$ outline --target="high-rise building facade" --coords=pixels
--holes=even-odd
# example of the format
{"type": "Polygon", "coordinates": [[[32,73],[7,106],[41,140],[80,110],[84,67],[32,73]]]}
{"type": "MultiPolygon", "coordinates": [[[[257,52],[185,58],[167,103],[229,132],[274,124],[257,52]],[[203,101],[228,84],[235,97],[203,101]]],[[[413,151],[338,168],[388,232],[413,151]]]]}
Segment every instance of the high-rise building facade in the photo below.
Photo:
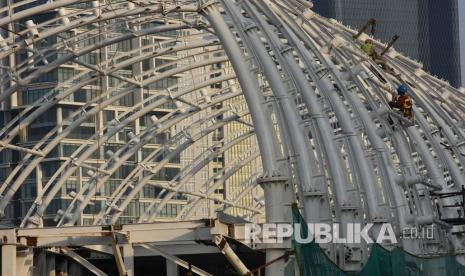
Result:
{"type": "MultiPolygon", "coordinates": [[[[40,220],[31,222],[44,226],[56,224],[61,218],[55,215],[66,211],[82,187],[92,188],[99,181],[105,182],[96,191],[91,203],[82,212],[76,224],[89,225],[107,209],[118,193],[118,184],[132,182],[142,178],[167,155],[160,150],[171,145],[165,143],[182,130],[203,121],[198,126],[206,131],[213,121],[222,119],[221,115],[209,121],[204,118],[212,115],[204,111],[168,128],[155,136],[128,159],[115,172],[101,180],[105,172],[101,167],[111,158],[115,160],[128,143],[134,143],[145,130],[157,123],[157,119],[186,108],[188,104],[177,101],[170,101],[153,109],[130,123],[106,140],[82,163],[77,164],[77,152],[83,153],[113,126],[134,112],[160,98],[160,91],[178,91],[195,84],[195,79],[220,77],[231,68],[222,62],[192,70],[189,74],[179,73],[130,91],[127,95],[111,103],[107,102],[113,94],[128,88],[128,84],[142,84],[145,80],[182,66],[190,66],[197,61],[194,52],[188,50],[146,58],[114,71],[113,74],[103,75],[81,86],[83,78],[89,71],[108,70],[114,63],[123,62],[141,54],[150,55],[158,50],[196,42],[194,30],[172,30],[123,40],[104,47],[99,47],[79,57],[76,62],[69,62],[40,76],[29,85],[13,95],[8,103],[3,105],[0,114],[0,124],[2,129],[19,114],[28,112],[37,100],[55,95],[79,85],[79,89],[71,93],[26,127],[20,129],[20,133],[12,143],[16,146],[30,149],[38,144],[52,144],[54,137],[73,125],[73,114],[91,113],[91,109],[99,105],[105,106],[76,127],[55,145],[52,150],[34,170],[17,191],[12,202],[6,209],[4,224],[19,225],[26,216],[33,216],[32,209],[42,203],[33,201],[41,192],[59,181],[64,167],[76,167],[46,209],[40,220]]],[[[245,152],[256,139],[251,136],[235,145],[230,150],[218,155],[205,166],[199,168],[183,187],[156,215],[157,220],[181,216],[181,211],[185,212],[192,200],[188,193],[203,191],[205,196],[192,216],[202,218],[214,216],[231,193],[237,194],[243,191],[240,185],[258,168],[251,163],[258,158],[258,153],[245,152]],[[225,167],[226,162],[240,162],[252,154],[256,155],[237,170],[225,167]],[[199,188],[206,183],[212,187],[212,195],[208,195],[209,187],[199,188]]],[[[168,192],[162,187],[171,185],[191,173],[188,166],[201,162],[210,148],[216,144],[219,149],[227,139],[242,132],[250,126],[235,122],[233,126],[225,126],[196,141],[196,146],[170,158],[119,215],[118,223],[144,222],[144,217],[154,215],[147,209],[154,210],[168,192]]],[[[168,19],[160,15],[160,20],[153,19],[123,26],[104,23],[94,23],[92,27],[74,28],[49,37],[46,42],[31,44],[28,50],[12,56],[2,68],[18,68],[29,62],[37,52],[45,51],[49,45],[63,43],[63,49],[44,57],[48,64],[67,55],[121,35],[170,23],[168,19]]],[[[61,8],[55,11],[32,16],[10,25],[8,30],[2,30],[1,36],[6,38],[14,35],[28,37],[35,35],[24,30],[30,28],[60,17],[63,25],[69,24],[68,16],[75,16],[84,10],[94,12],[97,17],[101,14],[100,4],[111,10],[113,3],[93,1],[61,8]]],[[[4,149],[0,153],[0,180],[3,184],[26,155],[20,151],[4,149]]],[[[194,102],[213,90],[230,89],[219,82],[206,87],[198,92],[194,102]]],[[[221,57],[223,50],[216,46],[202,49],[204,57],[221,57]]],[[[231,110],[247,107],[242,99],[230,99],[231,110]]],[[[40,62],[25,71],[19,70],[24,79],[45,63],[40,62]]],[[[238,202],[254,206],[252,193],[238,202]]],[[[134,8],[134,3],[120,2],[130,10],[134,8]]],[[[7,16],[20,10],[12,8],[2,15],[7,16]]],[[[2,87],[2,91],[8,90],[15,83],[11,82],[2,87]]],[[[227,108],[222,105],[216,105],[212,109],[227,108]]],[[[0,7],[8,7],[9,2],[5,1],[0,7]]],[[[229,208],[228,213],[238,212],[233,208],[229,208]]],[[[187,103],[193,95],[189,95],[184,99],[187,103]]]]}
{"type": "Polygon", "coordinates": [[[461,76],[461,83],[462,87],[465,87],[465,2],[463,1],[459,1],[458,4],[459,29],[460,52],[460,56],[461,76]]]}
{"type": "MultiPolygon", "coordinates": [[[[66,165],[75,151],[81,148],[84,150],[103,133],[103,128],[118,120],[134,106],[155,95],[157,91],[176,85],[181,75],[178,75],[150,84],[148,89],[139,89],[106,106],[72,131],[66,138],[62,140],[25,181],[20,190],[16,193],[14,202],[7,208],[6,216],[11,224],[19,224],[30,208],[34,199],[44,186],[53,182],[53,176],[61,167],[66,165]]],[[[178,31],[170,31],[165,33],[122,41],[91,52],[79,58],[79,63],[69,63],[42,75],[32,83],[11,98],[10,105],[3,108],[1,122],[4,126],[19,113],[26,109],[37,100],[49,94],[69,89],[76,83],[69,80],[77,79],[91,66],[109,67],[113,58],[129,58],[131,51],[140,48],[149,53],[154,48],[143,46],[166,42],[176,44],[174,40],[178,35],[178,31]]],[[[58,125],[57,134],[74,123],[69,118],[74,112],[87,112],[90,101],[97,105],[102,104],[105,98],[95,100],[109,91],[119,91],[125,88],[124,82],[113,76],[101,76],[97,81],[87,84],[65,98],[22,131],[14,145],[29,148],[40,142],[47,143],[51,140],[42,139],[58,125]]],[[[55,214],[61,210],[66,210],[76,193],[89,182],[108,156],[117,152],[134,136],[140,133],[151,124],[150,116],[162,117],[176,107],[172,104],[167,104],[151,111],[142,117],[129,124],[103,144],[66,181],[61,192],[56,195],[47,209],[40,224],[47,226],[56,223],[55,214]]],[[[95,216],[105,208],[106,200],[114,193],[118,183],[122,181],[152,152],[170,138],[171,132],[169,129],[157,136],[130,158],[114,173],[95,194],[92,204],[84,209],[78,223],[84,225],[91,224],[95,216]]],[[[41,50],[51,44],[62,41],[68,43],[70,38],[75,37],[72,45],[67,46],[72,51],[77,51],[128,30],[120,30],[101,24],[91,31],[87,28],[75,29],[49,37],[46,44],[31,46],[31,51],[22,53],[11,59],[9,66],[14,67],[22,63],[33,54],[34,48],[41,50]]],[[[140,81],[149,77],[151,67],[154,75],[173,68],[170,62],[176,60],[176,56],[165,56],[145,60],[117,71],[118,75],[140,81]],[[155,71],[155,67],[161,70],[155,71]]],[[[121,213],[119,223],[132,223],[136,221],[162,189],[153,185],[146,185],[135,200],[121,213]]],[[[98,1],[63,8],[58,11],[29,17],[11,26],[11,31],[21,33],[25,26],[38,25],[53,18],[74,13],[80,9],[92,7],[95,13],[100,13],[98,1]]],[[[3,150],[1,154],[1,176],[4,181],[24,155],[14,150],[3,150]]],[[[153,179],[162,182],[169,182],[181,171],[180,156],[176,156],[153,179]]],[[[161,217],[175,217],[188,198],[181,196],[172,200],[160,213],[161,217]]],[[[67,54],[65,50],[47,58],[47,62],[52,62],[67,54]]],[[[22,77],[26,77],[35,70],[22,71],[22,77]]],[[[157,25],[156,21],[142,24],[157,25]]],[[[128,27],[137,30],[139,26],[128,27]]],[[[141,26],[147,28],[151,26],[141,26]]]]}
{"type": "Polygon", "coordinates": [[[390,1],[372,0],[314,0],[314,10],[324,16],[335,18],[347,25],[358,28],[371,18],[375,18],[377,22],[375,37],[387,43],[396,33],[400,37],[394,47],[399,51],[422,62],[426,70],[447,80],[454,86],[458,87],[465,84],[463,69],[465,61],[464,36],[465,32],[464,15],[464,5],[462,0],[437,1],[433,0],[394,0],[390,1]]]}

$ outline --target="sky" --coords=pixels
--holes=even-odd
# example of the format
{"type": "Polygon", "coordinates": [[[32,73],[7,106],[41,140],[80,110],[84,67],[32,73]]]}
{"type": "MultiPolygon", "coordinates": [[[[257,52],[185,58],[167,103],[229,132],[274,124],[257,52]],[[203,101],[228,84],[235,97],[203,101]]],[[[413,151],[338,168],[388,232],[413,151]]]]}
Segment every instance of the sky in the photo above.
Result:
{"type": "Polygon", "coordinates": [[[458,0],[459,10],[459,22],[460,42],[460,54],[461,74],[461,82],[463,87],[465,87],[465,1],[461,0],[458,0]]]}

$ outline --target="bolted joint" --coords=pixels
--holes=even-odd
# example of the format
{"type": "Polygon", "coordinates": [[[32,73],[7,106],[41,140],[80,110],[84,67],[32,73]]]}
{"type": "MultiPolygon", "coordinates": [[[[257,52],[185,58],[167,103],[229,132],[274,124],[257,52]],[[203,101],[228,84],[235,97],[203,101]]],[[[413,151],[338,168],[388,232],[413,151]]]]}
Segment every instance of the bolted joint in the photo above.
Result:
{"type": "Polygon", "coordinates": [[[39,226],[40,224],[40,222],[41,218],[37,215],[33,215],[35,216],[32,216],[27,219],[29,223],[33,224],[34,225],[39,226]]]}
{"type": "Polygon", "coordinates": [[[344,258],[346,262],[358,262],[362,260],[362,254],[360,246],[350,245],[344,245],[344,258]]]}
{"type": "Polygon", "coordinates": [[[442,188],[441,186],[433,183],[429,180],[426,179],[420,175],[412,176],[406,176],[398,175],[396,178],[396,182],[400,185],[405,185],[406,187],[413,186],[419,184],[429,187],[435,190],[441,190],[442,188]]]}
{"type": "Polygon", "coordinates": [[[185,21],[187,25],[191,28],[198,29],[198,30],[203,29],[205,29],[209,24],[204,18],[198,17],[193,20],[187,20],[185,21]]]}
{"type": "Polygon", "coordinates": [[[200,13],[201,12],[205,13],[207,8],[216,4],[220,1],[216,0],[199,0],[199,8],[198,12],[200,13]]]}
{"type": "Polygon", "coordinates": [[[248,23],[244,23],[242,27],[243,31],[246,33],[250,32],[252,30],[258,30],[258,28],[256,24],[251,22],[246,22],[248,23]]]}
{"type": "Polygon", "coordinates": [[[263,186],[271,184],[283,184],[283,185],[287,184],[288,180],[288,177],[280,176],[279,175],[273,176],[266,176],[266,175],[257,179],[257,183],[263,186]]]}
{"type": "Polygon", "coordinates": [[[290,46],[286,45],[280,48],[280,53],[283,55],[294,50],[294,48],[290,46]]]}

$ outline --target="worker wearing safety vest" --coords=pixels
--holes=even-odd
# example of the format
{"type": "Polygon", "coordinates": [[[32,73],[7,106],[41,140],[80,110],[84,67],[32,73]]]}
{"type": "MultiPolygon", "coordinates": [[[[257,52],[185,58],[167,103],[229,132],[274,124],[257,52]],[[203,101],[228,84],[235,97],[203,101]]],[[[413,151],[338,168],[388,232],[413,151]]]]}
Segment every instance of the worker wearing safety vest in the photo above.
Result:
{"type": "Polygon", "coordinates": [[[360,47],[368,56],[372,58],[375,63],[379,65],[385,70],[389,73],[396,75],[393,69],[388,66],[385,60],[381,55],[376,52],[373,42],[374,41],[370,39],[366,39],[364,44],[360,47]]]}
{"type": "Polygon", "coordinates": [[[374,44],[373,46],[373,41],[370,39],[366,39],[364,43],[365,44],[362,44],[361,48],[368,56],[373,57],[375,53],[374,44]]]}
{"type": "Polygon", "coordinates": [[[397,91],[397,95],[393,95],[393,98],[391,102],[388,103],[391,108],[395,108],[400,109],[400,110],[403,114],[403,116],[409,119],[413,118],[412,106],[413,106],[412,102],[409,96],[406,95],[408,89],[407,85],[403,84],[402,84],[398,87],[397,91]]]}

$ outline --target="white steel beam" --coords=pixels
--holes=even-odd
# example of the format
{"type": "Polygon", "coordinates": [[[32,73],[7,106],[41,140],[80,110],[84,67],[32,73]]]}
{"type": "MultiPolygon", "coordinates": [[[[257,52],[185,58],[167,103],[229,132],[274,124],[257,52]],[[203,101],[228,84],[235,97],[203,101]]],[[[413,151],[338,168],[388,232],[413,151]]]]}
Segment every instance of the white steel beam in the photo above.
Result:
{"type": "MultiPolygon", "coordinates": [[[[167,222],[147,223],[133,224],[114,226],[114,231],[123,235],[119,236],[119,244],[132,243],[132,244],[143,243],[152,243],[169,241],[178,242],[211,241],[210,229],[213,222],[208,220],[202,221],[167,222]],[[125,236],[126,232],[129,235],[125,236]]],[[[111,245],[110,225],[104,226],[86,226],[64,227],[26,228],[20,228],[16,229],[16,237],[22,245],[26,246],[32,242],[34,246],[47,247],[76,246],[108,244],[106,245],[111,245]]],[[[8,230],[0,230],[1,234],[8,230]]],[[[222,222],[215,221],[216,225],[222,222]]],[[[222,234],[227,235],[227,232],[222,234]]]]}
{"type": "Polygon", "coordinates": [[[72,249],[65,247],[60,247],[59,251],[77,262],[83,266],[95,275],[100,276],[107,276],[107,274],[103,272],[81,256],[73,251],[72,249]]]}

